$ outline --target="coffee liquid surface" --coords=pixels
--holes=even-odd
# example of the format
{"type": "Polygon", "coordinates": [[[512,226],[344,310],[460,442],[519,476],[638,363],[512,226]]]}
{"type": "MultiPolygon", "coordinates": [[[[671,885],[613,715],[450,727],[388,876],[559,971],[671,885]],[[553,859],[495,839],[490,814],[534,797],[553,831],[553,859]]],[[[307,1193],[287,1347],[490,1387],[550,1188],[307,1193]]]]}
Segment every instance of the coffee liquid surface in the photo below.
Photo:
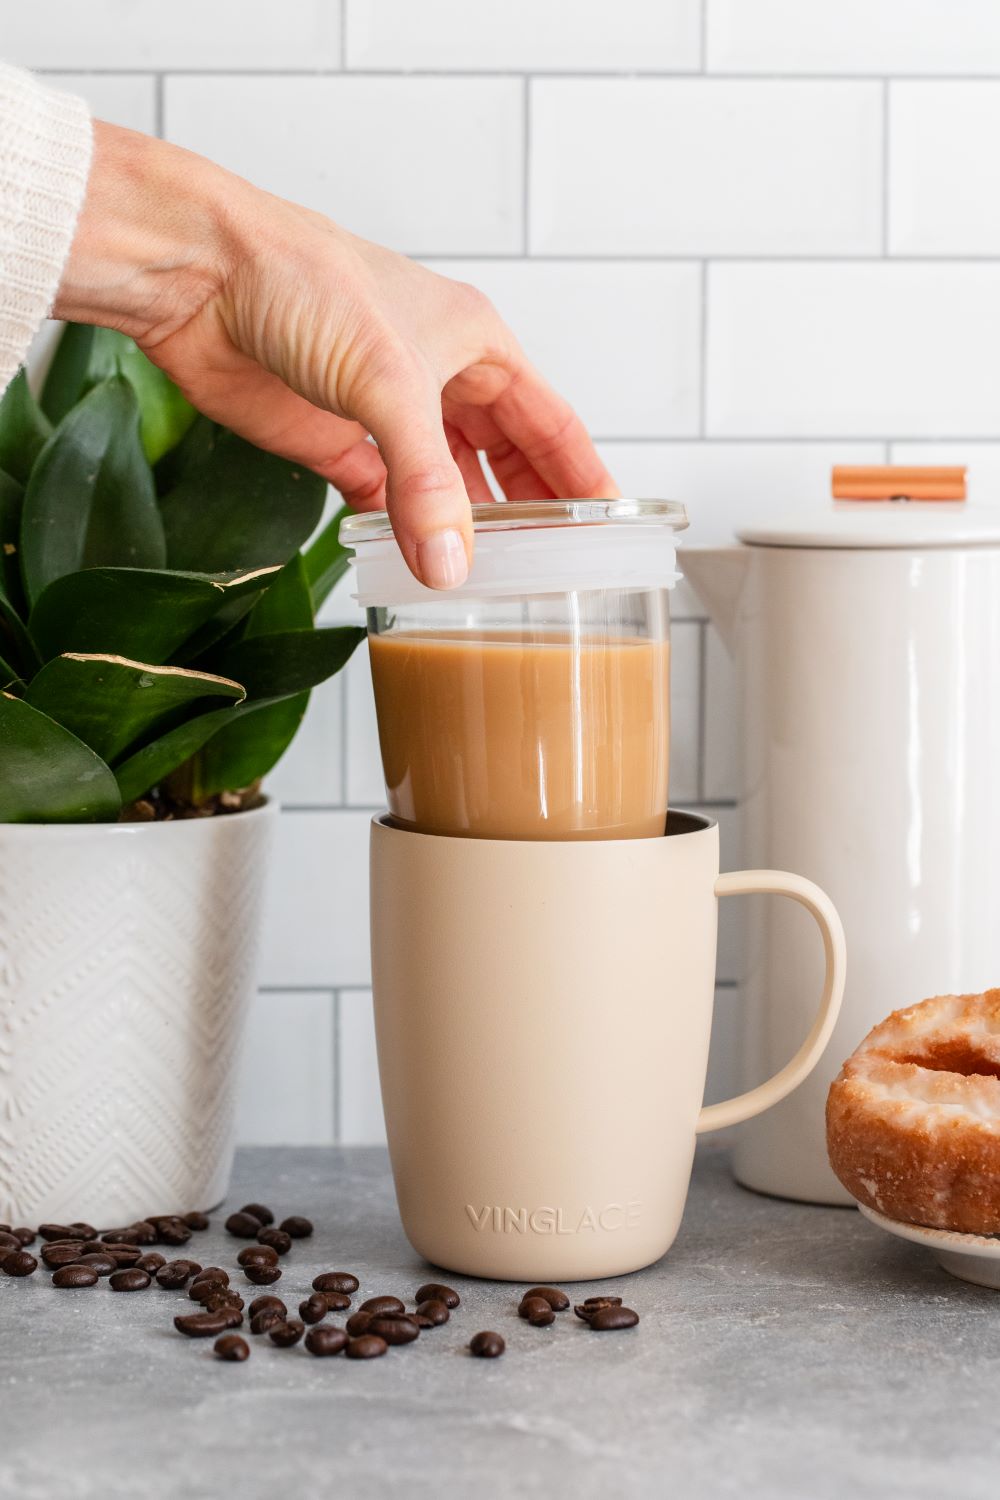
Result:
{"type": "Polygon", "coordinates": [[[664,830],[668,799],[669,729],[669,644],[633,637],[572,640],[563,635],[505,630],[496,632],[393,634],[371,637],[369,643],[381,748],[390,811],[398,823],[426,833],[516,839],[630,838],[659,836],[664,830]]]}

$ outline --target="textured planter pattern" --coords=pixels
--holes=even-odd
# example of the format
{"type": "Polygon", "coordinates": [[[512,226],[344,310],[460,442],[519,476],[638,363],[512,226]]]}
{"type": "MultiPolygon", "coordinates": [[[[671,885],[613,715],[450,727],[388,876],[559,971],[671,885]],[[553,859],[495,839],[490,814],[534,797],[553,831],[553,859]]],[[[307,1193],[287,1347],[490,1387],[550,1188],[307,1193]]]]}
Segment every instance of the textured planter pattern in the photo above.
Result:
{"type": "Polygon", "coordinates": [[[79,1217],[105,1227],[149,1214],[212,1206],[224,1196],[231,1167],[236,1084],[245,1017],[254,987],[264,879],[274,811],[267,807],[251,813],[165,825],[0,828],[0,1219],[20,1224],[79,1217]]]}

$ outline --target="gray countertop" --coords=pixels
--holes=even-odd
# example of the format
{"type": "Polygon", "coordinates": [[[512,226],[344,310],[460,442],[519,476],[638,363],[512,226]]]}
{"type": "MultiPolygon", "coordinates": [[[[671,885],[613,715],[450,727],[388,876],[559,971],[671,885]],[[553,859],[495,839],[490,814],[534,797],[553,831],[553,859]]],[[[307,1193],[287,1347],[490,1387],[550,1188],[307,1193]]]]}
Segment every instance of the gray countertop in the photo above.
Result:
{"type": "MultiPolygon", "coordinates": [[[[464,1298],[449,1324],[371,1363],[313,1359],[301,1346],[283,1351],[258,1338],[246,1364],[220,1364],[207,1341],[187,1341],[173,1331],[172,1315],[194,1308],[182,1292],[54,1292],[42,1270],[23,1283],[0,1276],[0,1495],[32,1500],[237,1496],[242,1500],[303,1496],[561,1496],[792,1497],[796,1500],[995,1496],[1000,1486],[996,1404],[998,1294],[950,1279],[922,1249],[889,1239],[852,1211],[811,1208],[754,1196],[731,1183],[723,1150],[715,1143],[701,1147],[683,1228],[671,1254],[653,1268],[613,1285],[643,1317],[637,1330],[594,1335],[569,1312],[548,1329],[532,1329],[515,1316],[517,1288],[447,1276],[464,1298]],[[481,1328],[497,1328],[509,1342],[506,1356],[494,1362],[471,1359],[463,1346],[481,1328]]],[[[254,1199],[315,1218],[316,1234],[294,1245],[277,1291],[296,1304],[319,1269],[352,1269],[362,1280],[361,1298],[384,1290],[408,1299],[429,1273],[399,1229],[385,1153],[378,1149],[245,1149],[239,1156],[230,1205],[254,1199]]],[[[188,1248],[202,1262],[234,1266],[239,1243],[222,1232],[222,1212],[188,1248]]]]}

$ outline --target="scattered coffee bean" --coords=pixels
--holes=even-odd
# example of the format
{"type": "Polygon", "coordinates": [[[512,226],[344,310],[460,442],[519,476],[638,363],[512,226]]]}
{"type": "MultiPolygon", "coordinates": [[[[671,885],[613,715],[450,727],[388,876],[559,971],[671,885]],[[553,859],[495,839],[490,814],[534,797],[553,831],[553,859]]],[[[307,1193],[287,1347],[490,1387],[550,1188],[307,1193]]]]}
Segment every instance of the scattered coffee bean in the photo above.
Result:
{"type": "Polygon", "coordinates": [[[404,1313],[405,1309],[403,1302],[395,1296],[382,1295],[371,1297],[361,1304],[360,1310],[377,1315],[388,1313],[404,1313]]]}
{"type": "Polygon", "coordinates": [[[210,1266],[202,1269],[195,1275],[192,1281],[189,1294],[193,1295],[196,1287],[204,1288],[210,1285],[225,1287],[229,1285],[229,1273],[221,1267],[210,1266]]]}
{"type": "Polygon", "coordinates": [[[188,1337],[217,1337],[225,1332],[229,1328],[239,1325],[243,1317],[239,1312],[232,1313],[221,1310],[214,1312],[206,1312],[174,1316],[174,1327],[181,1333],[188,1337]]]}
{"type": "Polygon", "coordinates": [[[322,1292],[336,1292],[350,1295],[359,1289],[359,1279],[351,1273],[340,1271],[328,1271],[320,1274],[313,1279],[312,1286],[314,1290],[322,1292]]]}
{"type": "Polygon", "coordinates": [[[112,1257],[119,1267],[135,1266],[143,1252],[139,1246],[120,1242],[102,1242],[101,1248],[102,1252],[112,1257]]]}
{"type": "Polygon", "coordinates": [[[22,1247],[26,1247],[34,1243],[36,1239],[36,1233],[29,1228],[23,1227],[15,1227],[11,1232],[15,1235],[20,1242],[22,1247]]]}
{"type": "Polygon", "coordinates": [[[345,1348],[348,1342],[348,1334],[344,1329],[328,1324],[310,1329],[304,1339],[305,1346],[310,1353],[317,1357],[326,1357],[338,1354],[345,1348]]]}
{"type": "Polygon", "coordinates": [[[414,1300],[418,1305],[427,1300],[442,1300],[451,1311],[460,1305],[460,1298],[458,1293],[448,1286],[437,1283],[427,1283],[418,1288],[414,1300]]]}
{"type": "Polygon", "coordinates": [[[257,1236],[257,1243],[271,1247],[281,1256],[288,1253],[292,1246],[292,1237],[283,1230],[269,1226],[262,1229],[257,1236]]]}
{"type": "Polygon", "coordinates": [[[281,1323],[277,1323],[268,1330],[268,1335],[273,1343],[282,1348],[291,1347],[301,1339],[305,1331],[303,1322],[296,1319],[289,1319],[281,1323]]]}
{"type": "Polygon", "coordinates": [[[163,1266],[167,1263],[164,1256],[158,1252],[152,1251],[140,1256],[136,1263],[137,1267],[144,1270],[153,1275],[163,1266]]]}
{"type": "Polygon", "coordinates": [[[237,1256],[237,1262],[242,1268],[250,1264],[277,1264],[279,1258],[277,1253],[272,1247],[259,1244],[255,1244],[242,1249],[237,1256]]]}
{"type": "Polygon", "coordinates": [[[314,1231],[314,1226],[310,1220],[302,1216],[294,1215],[281,1220],[280,1229],[294,1239],[310,1237],[314,1231]]]}
{"type": "Polygon", "coordinates": [[[19,1248],[21,1243],[13,1231],[0,1231],[0,1249],[7,1250],[15,1250],[19,1248]]]}
{"type": "Polygon", "coordinates": [[[207,1215],[198,1211],[192,1211],[181,1216],[182,1220],[187,1227],[193,1231],[206,1231],[210,1226],[210,1221],[207,1215]]]}
{"type": "Polygon", "coordinates": [[[407,1315],[418,1325],[422,1331],[436,1326],[429,1317],[427,1317],[418,1311],[414,1311],[407,1315]]]}
{"type": "Polygon", "coordinates": [[[416,1311],[425,1321],[425,1326],[439,1326],[449,1321],[450,1312],[446,1304],[440,1299],[431,1298],[425,1300],[418,1304],[416,1311]]]}
{"type": "Polygon", "coordinates": [[[84,1239],[91,1239],[95,1238],[98,1232],[94,1226],[85,1221],[72,1221],[69,1227],[75,1234],[84,1239]]]}
{"type": "Polygon", "coordinates": [[[188,1268],[188,1262],[182,1260],[165,1263],[155,1274],[155,1278],[160,1287],[169,1290],[179,1289],[185,1286],[191,1278],[192,1273],[188,1268]]]}
{"type": "Polygon", "coordinates": [[[358,1310],[347,1320],[346,1327],[348,1334],[352,1337],[359,1337],[365,1334],[375,1314],[358,1310]]]}
{"type": "Polygon", "coordinates": [[[298,1309],[300,1318],[309,1325],[320,1323],[330,1310],[325,1297],[322,1293],[314,1293],[301,1302],[298,1309]]]}
{"type": "Polygon", "coordinates": [[[148,1246],[157,1243],[159,1232],[156,1226],[150,1222],[142,1220],[129,1226],[128,1231],[130,1238],[138,1245],[148,1246]]]}
{"type": "Polygon", "coordinates": [[[242,1206],[240,1212],[248,1214],[257,1219],[262,1226],[268,1226],[274,1224],[274,1215],[270,1208],[265,1205],[254,1203],[249,1203],[242,1206]]]}
{"type": "Polygon", "coordinates": [[[8,1277],[22,1278],[32,1275],[38,1267],[38,1260],[25,1249],[9,1250],[0,1261],[0,1268],[8,1277]]]}
{"type": "Polygon", "coordinates": [[[249,1282],[255,1285],[271,1285],[281,1278],[282,1272],[280,1266],[264,1263],[252,1263],[244,1267],[244,1274],[249,1282]]]}
{"type": "Polygon", "coordinates": [[[244,1299],[233,1289],[213,1283],[206,1287],[196,1299],[205,1310],[216,1310],[223,1307],[229,1307],[241,1310],[245,1307],[244,1299]]]}
{"type": "Polygon", "coordinates": [[[623,1298],[614,1296],[596,1296],[587,1299],[581,1304],[574,1306],[574,1313],[586,1322],[599,1310],[603,1308],[621,1306],[623,1298]]]}
{"type": "Polygon", "coordinates": [[[268,1308],[277,1308],[283,1317],[287,1316],[287,1307],[282,1299],[274,1295],[265,1294],[256,1298],[251,1302],[248,1310],[251,1317],[268,1308]]]}
{"type": "Polygon", "coordinates": [[[86,1238],[94,1238],[96,1232],[89,1235],[82,1235],[70,1226],[53,1223],[46,1223],[39,1226],[38,1233],[44,1242],[54,1242],[62,1240],[82,1240],[86,1238]]]}
{"type": "Polygon", "coordinates": [[[246,1341],[238,1334],[231,1333],[223,1335],[217,1339],[214,1345],[214,1352],[219,1359],[228,1362],[243,1362],[250,1356],[250,1348],[246,1341]]]}
{"type": "Polygon", "coordinates": [[[252,1239],[256,1237],[263,1226],[255,1216],[241,1211],[229,1215],[225,1222],[225,1229],[232,1235],[239,1238],[252,1239]]]}
{"type": "Polygon", "coordinates": [[[228,1285],[220,1281],[210,1279],[206,1281],[192,1281],[188,1287],[188,1296],[190,1300],[204,1305],[211,1299],[221,1294],[230,1292],[228,1285]]]}
{"type": "Polygon", "coordinates": [[[531,1326],[542,1327],[551,1325],[555,1319],[555,1313],[547,1301],[541,1297],[528,1297],[521,1301],[518,1310],[519,1316],[529,1322],[531,1326]]]}
{"type": "Polygon", "coordinates": [[[361,1336],[349,1339],[344,1351],[347,1358],[354,1359],[370,1359],[380,1357],[387,1352],[388,1345],[383,1338],[368,1333],[361,1336]]]}
{"type": "Polygon", "coordinates": [[[131,1292],[146,1289],[151,1283],[151,1278],[149,1274],[137,1267],[118,1270],[109,1276],[109,1285],[112,1290],[119,1292],[131,1292]]]}
{"type": "Polygon", "coordinates": [[[331,1291],[320,1293],[324,1298],[330,1312],[343,1312],[351,1307],[351,1297],[346,1293],[331,1291]]]}
{"type": "Polygon", "coordinates": [[[420,1331],[419,1325],[411,1318],[404,1314],[393,1316],[374,1316],[365,1333],[382,1338],[389,1346],[402,1345],[412,1342],[418,1338],[420,1331]]]}
{"type": "Polygon", "coordinates": [[[529,1289],[524,1295],[523,1301],[530,1297],[542,1297],[555,1312],[566,1311],[570,1306],[570,1300],[564,1291],[555,1287],[545,1286],[539,1286],[529,1289]]]}
{"type": "Polygon", "coordinates": [[[481,1358],[493,1359],[503,1354],[506,1346],[503,1337],[498,1333],[491,1331],[482,1331],[474,1335],[469,1345],[470,1353],[474,1356],[481,1358]]]}
{"type": "Polygon", "coordinates": [[[596,1309],[587,1320],[590,1328],[596,1331],[606,1331],[624,1329],[635,1326],[640,1321],[637,1313],[631,1309],[620,1305],[611,1305],[596,1309]]]}
{"type": "Polygon", "coordinates": [[[280,1307],[266,1307],[257,1312],[250,1320],[250,1331],[255,1335],[266,1333],[273,1327],[286,1321],[286,1312],[280,1307]]]}
{"type": "Polygon", "coordinates": [[[155,1219],[155,1225],[158,1241],[172,1247],[176,1247],[186,1243],[191,1239],[192,1230],[177,1216],[168,1216],[155,1219]]]}
{"type": "Polygon", "coordinates": [[[118,1269],[116,1260],[107,1254],[97,1253],[89,1253],[81,1255],[75,1264],[87,1265],[96,1271],[99,1277],[109,1276],[118,1269]]]}
{"type": "Polygon", "coordinates": [[[99,1279],[96,1271],[92,1267],[73,1264],[69,1264],[61,1267],[54,1272],[52,1278],[52,1286],[59,1288],[80,1288],[94,1286],[99,1279]]]}
{"type": "Polygon", "coordinates": [[[46,1242],[42,1247],[40,1252],[41,1258],[47,1267],[54,1269],[70,1264],[77,1260],[84,1252],[83,1241],[66,1241],[46,1242]]]}

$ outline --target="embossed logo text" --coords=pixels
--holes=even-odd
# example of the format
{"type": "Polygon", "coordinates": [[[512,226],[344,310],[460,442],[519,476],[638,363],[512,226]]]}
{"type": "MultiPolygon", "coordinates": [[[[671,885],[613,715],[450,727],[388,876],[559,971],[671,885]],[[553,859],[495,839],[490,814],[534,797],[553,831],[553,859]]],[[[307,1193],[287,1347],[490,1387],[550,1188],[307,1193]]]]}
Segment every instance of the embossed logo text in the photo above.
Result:
{"type": "Polygon", "coordinates": [[[627,1202],[612,1202],[597,1208],[590,1206],[572,1209],[544,1205],[533,1208],[493,1205],[476,1206],[466,1203],[466,1213],[477,1232],[487,1230],[498,1233],[524,1233],[565,1235],[597,1230],[610,1231],[636,1228],[641,1207],[640,1201],[632,1200],[627,1202]]]}

